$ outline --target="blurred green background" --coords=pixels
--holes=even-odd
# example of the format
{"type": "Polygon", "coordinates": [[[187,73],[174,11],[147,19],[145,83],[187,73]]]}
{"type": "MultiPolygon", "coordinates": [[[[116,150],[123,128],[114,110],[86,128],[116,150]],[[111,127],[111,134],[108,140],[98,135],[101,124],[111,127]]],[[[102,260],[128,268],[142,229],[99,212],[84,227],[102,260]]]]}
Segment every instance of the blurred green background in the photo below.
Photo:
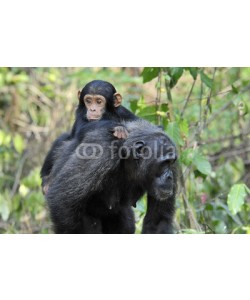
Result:
{"type": "MultiPolygon", "coordinates": [[[[96,79],[109,80],[123,96],[123,105],[139,116],[164,127],[165,132],[176,142],[180,156],[180,178],[176,206],[175,227],[177,233],[250,233],[250,113],[250,68],[206,68],[184,67],[106,68],[11,68],[0,68],[0,233],[52,233],[51,224],[45,200],[41,192],[40,169],[46,154],[55,138],[63,132],[69,130],[73,124],[75,108],[78,104],[77,91],[90,81],[96,79]]],[[[140,233],[143,218],[146,208],[145,196],[137,205],[135,212],[137,223],[137,233],[140,233]]]]}

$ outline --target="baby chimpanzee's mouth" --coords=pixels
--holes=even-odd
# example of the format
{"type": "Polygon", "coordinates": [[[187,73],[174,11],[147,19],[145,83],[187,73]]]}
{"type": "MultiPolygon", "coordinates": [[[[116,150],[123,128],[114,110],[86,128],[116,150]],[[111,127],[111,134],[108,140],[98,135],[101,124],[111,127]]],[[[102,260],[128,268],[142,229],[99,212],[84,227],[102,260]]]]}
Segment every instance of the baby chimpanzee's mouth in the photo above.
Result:
{"type": "Polygon", "coordinates": [[[94,120],[100,120],[101,118],[101,117],[96,115],[92,115],[89,117],[89,121],[94,120]]]}

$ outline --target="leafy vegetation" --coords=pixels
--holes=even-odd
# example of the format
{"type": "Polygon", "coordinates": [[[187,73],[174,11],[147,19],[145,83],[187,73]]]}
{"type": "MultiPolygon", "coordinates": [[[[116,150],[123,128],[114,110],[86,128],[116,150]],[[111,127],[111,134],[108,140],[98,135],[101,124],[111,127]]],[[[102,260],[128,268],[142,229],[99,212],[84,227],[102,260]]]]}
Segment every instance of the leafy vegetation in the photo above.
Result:
{"type": "MultiPolygon", "coordinates": [[[[147,67],[145,68],[0,68],[0,233],[52,233],[45,201],[41,192],[39,172],[44,158],[52,142],[58,135],[71,127],[74,119],[74,111],[77,104],[77,91],[88,82],[97,78],[109,81],[124,95],[123,104],[137,115],[163,127],[166,132],[177,144],[180,164],[180,176],[176,207],[176,232],[181,233],[250,233],[250,138],[249,96],[250,84],[250,68],[147,67]]],[[[137,232],[140,232],[143,217],[146,210],[146,201],[145,196],[136,207],[135,212],[137,220],[137,232]]]]}

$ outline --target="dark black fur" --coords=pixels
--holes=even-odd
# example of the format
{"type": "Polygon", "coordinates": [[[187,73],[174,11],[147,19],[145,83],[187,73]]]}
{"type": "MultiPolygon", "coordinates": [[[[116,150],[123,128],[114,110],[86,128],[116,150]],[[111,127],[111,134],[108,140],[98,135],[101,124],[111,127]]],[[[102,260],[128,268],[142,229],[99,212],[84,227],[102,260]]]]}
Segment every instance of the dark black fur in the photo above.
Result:
{"type": "Polygon", "coordinates": [[[46,157],[41,170],[42,185],[43,187],[50,182],[50,175],[55,159],[55,152],[62,146],[65,141],[69,141],[76,137],[81,133],[81,137],[88,129],[83,127],[90,122],[86,118],[87,111],[83,99],[86,94],[99,94],[105,97],[107,101],[107,105],[106,110],[102,118],[104,120],[128,121],[132,121],[138,119],[134,114],[122,106],[114,107],[114,94],[117,92],[113,85],[108,82],[100,80],[95,80],[87,84],[87,85],[82,89],[78,106],[76,110],[76,115],[74,124],[70,133],[65,133],[60,136],[56,139],[46,157]]]}
{"type": "Polygon", "coordinates": [[[50,179],[50,174],[56,157],[58,149],[64,144],[64,142],[71,140],[71,134],[67,133],[64,133],[56,139],[53,143],[46,157],[41,170],[42,186],[42,187],[46,187],[44,186],[49,185],[50,179]]]}
{"type": "Polygon", "coordinates": [[[52,171],[52,181],[47,195],[47,199],[51,217],[56,233],[135,233],[135,222],[133,212],[131,208],[142,197],[144,193],[148,193],[148,206],[143,225],[143,233],[173,233],[172,223],[174,212],[175,197],[177,185],[176,162],[176,149],[173,143],[161,129],[143,120],[131,122],[126,122],[125,125],[129,132],[127,140],[117,140],[112,133],[112,128],[118,124],[108,121],[100,121],[95,124],[91,122],[87,125],[88,130],[83,137],[82,142],[90,144],[92,143],[101,145],[103,153],[98,159],[89,159],[81,150],[82,145],[77,147],[78,141],[74,140],[67,142],[58,154],[58,158],[52,171]],[[112,153],[110,146],[116,140],[116,147],[112,153]],[[150,158],[145,160],[151,150],[154,155],[150,158]],[[78,153],[83,154],[80,159],[78,153]],[[123,157],[119,158],[119,152],[123,157]]]}

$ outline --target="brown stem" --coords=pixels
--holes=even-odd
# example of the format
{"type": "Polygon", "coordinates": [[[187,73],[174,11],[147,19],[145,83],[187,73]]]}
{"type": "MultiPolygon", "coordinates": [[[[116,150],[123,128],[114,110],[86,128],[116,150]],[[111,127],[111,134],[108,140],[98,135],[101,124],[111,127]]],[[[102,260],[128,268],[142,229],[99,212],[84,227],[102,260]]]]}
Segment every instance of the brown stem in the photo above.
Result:
{"type": "Polygon", "coordinates": [[[212,81],[213,81],[212,86],[210,90],[209,94],[207,98],[207,101],[206,106],[204,111],[203,124],[203,130],[206,127],[207,123],[207,117],[209,108],[211,104],[212,91],[213,87],[214,80],[216,71],[216,66],[214,69],[212,81]]]}
{"type": "Polygon", "coordinates": [[[182,196],[184,205],[185,213],[186,217],[187,215],[187,219],[188,227],[192,228],[200,232],[202,231],[200,226],[197,221],[193,213],[188,200],[187,195],[186,189],[185,186],[185,182],[182,170],[180,170],[180,180],[182,191],[182,196]]]}
{"type": "MultiPolygon", "coordinates": [[[[160,104],[161,98],[161,78],[162,72],[160,71],[158,75],[157,86],[157,93],[156,97],[155,102],[156,111],[159,111],[160,104]]],[[[161,116],[156,113],[156,124],[159,125],[161,124],[161,116]]]]}
{"type": "Polygon", "coordinates": [[[169,84],[169,83],[165,78],[165,85],[167,94],[168,106],[169,112],[168,110],[169,115],[169,119],[172,123],[174,120],[174,118],[173,103],[171,91],[169,84]]]}
{"type": "Polygon", "coordinates": [[[181,119],[183,119],[184,111],[185,113],[186,108],[191,96],[194,86],[196,82],[196,78],[193,82],[193,83],[190,90],[187,98],[186,99],[183,109],[181,113],[181,119]]]}

